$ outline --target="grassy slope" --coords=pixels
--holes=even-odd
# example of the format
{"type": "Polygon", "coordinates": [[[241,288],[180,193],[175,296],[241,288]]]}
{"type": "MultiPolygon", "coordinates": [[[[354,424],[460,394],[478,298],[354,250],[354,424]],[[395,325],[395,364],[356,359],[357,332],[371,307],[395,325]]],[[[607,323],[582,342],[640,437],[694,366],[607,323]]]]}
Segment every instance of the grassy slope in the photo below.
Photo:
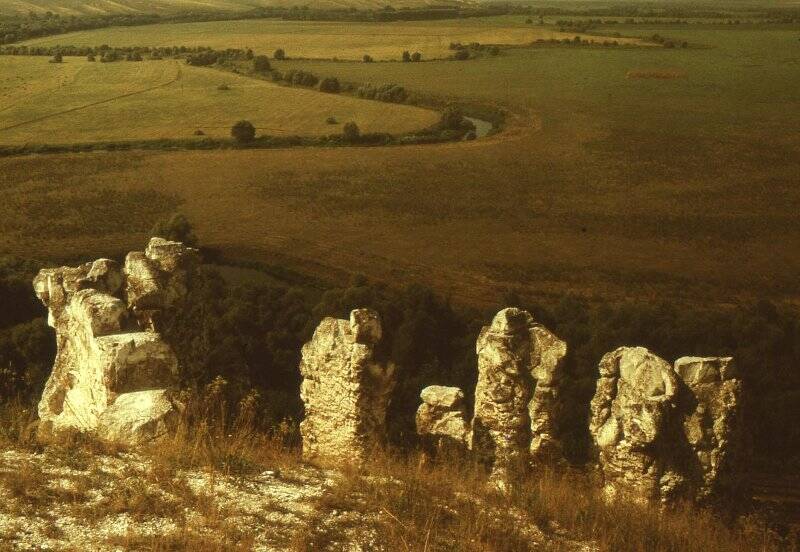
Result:
{"type": "Polygon", "coordinates": [[[439,118],[435,112],[407,106],[383,104],[303,89],[282,87],[270,83],[212,70],[193,68],[172,60],[135,63],[91,63],[79,58],[67,58],[63,64],[52,64],[44,57],[0,57],[0,144],[85,142],[89,141],[167,138],[191,138],[195,129],[202,129],[209,136],[227,136],[233,123],[241,119],[251,120],[261,133],[283,135],[313,135],[341,132],[341,125],[326,125],[326,118],[333,115],[339,122],[355,121],[363,131],[407,132],[428,126],[439,118]],[[225,91],[216,89],[223,82],[231,89],[225,91]]]}
{"type": "MultiPolygon", "coordinates": [[[[403,51],[420,52],[425,59],[450,57],[453,53],[449,48],[450,42],[493,44],[527,44],[538,39],[573,38],[576,33],[562,33],[547,27],[525,24],[525,17],[504,17],[421,22],[365,23],[294,22],[268,20],[253,20],[154,25],[132,28],[113,28],[93,30],[31,40],[25,44],[50,46],[62,44],[93,47],[105,44],[116,46],[146,45],[151,46],[208,46],[220,49],[231,47],[250,48],[257,52],[270,54],[278,48],[283,48],[290,57],[359,60],[367,53],[377,60],[400,59],[403,51]]],[[[617,37],[621,43],[637,41],[617,37]]]]}
{"type": "MultiPolygon", "coordinates": [[[[798,65],[790,52],[797,48],[796,33],[787,31],[696,30],[659,30],[664,34],[713,45],[713,49],[665,50],[538,49],[510,51],[499,58],[465,63],[445,62],[406,64],[293,63],[316,70],[372,82],[396,81],[420,90],[501,102],[533,110],[542,127],[521,124],[503,135],[473,143],[399,148],[92,155],[0,160],[0,185],[7,190],[1,211],[1,251],[27,255],[107,254],[136,246],[157,214],[144,212],[137,220],[114,218],[136,207],[136,195],[152,190],[176,200],[197,225],[202,242],[231,252],[326,274],[355,270],[395,283],[416,279],[475,303],[517,286],[536,294],[570,291],[604,295],[722,301],[767,294],[797,297],[800,266],[800,192],[796,187],[800,167],[798,65]],[[688,77],[672,80],[626,80],[626,71],[644,68],[681,68],[688,77]],[[86,202],[82,227],[70,211],[47,212],[65,202],[86,202]],[[121,190],[119,203],[103,206],[96,190],[121,190]]],[[[152,207],[170,211],[172,203],[152,207]]]]}

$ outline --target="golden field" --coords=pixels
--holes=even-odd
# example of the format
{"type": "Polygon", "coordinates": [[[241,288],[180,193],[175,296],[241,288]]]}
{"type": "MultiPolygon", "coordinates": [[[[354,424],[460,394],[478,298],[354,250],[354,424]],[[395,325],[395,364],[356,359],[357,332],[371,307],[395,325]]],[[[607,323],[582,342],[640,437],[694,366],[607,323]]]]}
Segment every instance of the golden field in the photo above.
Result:
{"type": "Polygon", "coordinates": [[[171,138],[191,138],[198,129],[211,138],[229,136],[231,126],[240,119],[251,120],[260,134],[281,135],[320,135],[340,133],[342,123],[354,120],[364,132],[404,133],[427,127],[439,119],[433,111],[403,105],[385,104],[332,94],[324,94],[306,89],[284,87],[268,82],[210,69],[190,67],[175,60],[107,63],[89,62],[81,58],[66,58],[62,64],[49,63],[47,57],[18,57],[2,56],[0,60],[0,144],[61,143],[140,140],[171,138]],[[327,117],[334,117],[339,123],[334,125],[326,123],[327,117]]]}
{"type": "MultiPolygon", "coordinates": [[[[283,48],[288,57],[351,60],[360,61],[366,53],[376,60],[400,60],[403,51],[420,52],[424,59],[447,58],[453,54],[449,47],[453,42],[510,45],[527,45],[539,39],[573,39],[577,33],[561,32],[551,27],[526,24],[524,16],[459,19],[455,20],[381,23],[301,22],[260,19],[251,20],[149,25],[135,28],[117,27],[72,33],[27,41],[26,45],[37,46],[69,45],[94,47],[106,44],[114,47],[137,46],[207,46],[215,49],[234,48],[252,48],[255,52],[271,55],[277,48],[283,48]]],[[[619,37],[612,39],[624,44],[642,44],[640,39],[619,37]]],[[[583,34],[576,35],[588,40],[605,40],[601,38],[583,34]]]]}

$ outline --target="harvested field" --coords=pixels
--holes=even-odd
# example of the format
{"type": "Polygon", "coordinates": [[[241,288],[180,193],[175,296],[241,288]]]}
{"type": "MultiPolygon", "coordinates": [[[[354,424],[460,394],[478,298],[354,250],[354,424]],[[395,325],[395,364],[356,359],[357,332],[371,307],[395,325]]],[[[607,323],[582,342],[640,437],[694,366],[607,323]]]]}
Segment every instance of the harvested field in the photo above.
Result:
{"type": "MultiPolygon", "coordinates": [[[[271,55],[277,48],[283,48],[288,57],[351,60],[361,60],[366,53],[376,60],[400,60],[403,51],[420,52],[424,59],[445,58],[452,56],[451,43],[470,43],[512,45],[526,45],[538,40],[573,39],[576,35],[588,40],[598,39],[588,35],[557,31],[552,28],[525,24],[523,17],[513,19],[504,18],[461,19],[457,20],[379,23],[302,22],[267,20],[251,20],[152,25],[133,28],[116,27],[67,34],[28,41],[24,44],[39,46],[69,45],[93,47],[106,44],[117,47],[130,46],[208,46],[216,49],[235,48],[252,48],[255,52],[271,55]]],[[[622,44],[640,44],[640,39],[614,38],[622,44]]]]}
{"type": "Polygon", "coordinates": [[[142,140],[169,138],[193,139],[196,131],[201,130],[206,137],[229,137],[231,126],[240,119],[250,120],[261,134],[284,135],[319,135],[340,133],[343,122],[354,121],[365,132],[403,133],[427,127],[439,119],[435,112],[409,106],[381,103],[298,88],[283,87],[267,82],[209,69],[193,68],[175,60],[107,63],[89,62],[81,58],[66,58],[62,64],[49,63],[46,57],[5,57],[0,57],[0,144],[61,143],[142,140]],[[340,122],[334,125],[325,122],[330,116],[340,122]]]}

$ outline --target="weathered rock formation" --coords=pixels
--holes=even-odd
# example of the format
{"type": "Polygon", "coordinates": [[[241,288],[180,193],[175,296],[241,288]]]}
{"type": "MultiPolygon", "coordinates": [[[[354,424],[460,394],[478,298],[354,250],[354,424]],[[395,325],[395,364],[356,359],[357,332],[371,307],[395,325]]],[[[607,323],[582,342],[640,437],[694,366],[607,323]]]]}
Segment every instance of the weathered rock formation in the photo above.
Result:
{"type": "Polygon", "coordinates": [[[731,357],[719,358],[682,357],[675,362],[675,371],[684,385],[680,403],[682,418],[682,428],[691,453],[685,460],[687,476],[691,484],[692,497],[701,503],[735,490],[737,483],[737,458],[741,453],[741,431],[740,408],[742,389],[741,383],[736,377],[735,366],[731,357]]]}
{"type": "Polygon", "coordinates": [[[197,252],[176,242],[152,238],[145,253],[129,253],[124,269],[112,260],[102,259],[76,267],[44,269],[35,278],[33,284],[38,297],[48,309],[48,323],[55,329],[58,349],[54,365],[38,407],[40,420],[38,434],[45,441],[70,432],[91,432],[102,438],[121,443],[136,444],[153,438],[163,433],[174,410],[164,390],[177,382],[178,364],[174,352],[155,331],[154,320],[159,310],[174,305],[185,293],[188,280],[198,261],[197,252]],[[129,264],[131,258],[139,259],[139,265],[148,267],[147,287],[150,295],[160,297],[143,307],[140,290],[145,286],[141,273],[129,264]]]}
{"type": "Polygon", "coordinates": [[[600,363],[600,377],[591,406],[590,432],[593,438],[606,493],[610,497],[621,495],[640,502],[658,501],[667,504],[678,497],[703,502],[736,485],[736,456],[739,449],[741,383],[736,379],[732,359],[686,357],[676,360],[674,367],[642,347],[631,348],[623,347],[605,355],[600,363]]]}
{"type": "Polygon", "coordinates": [[[491,468],[490,481],[502,489],[527,470],[533,453],[534,459],[556,456],[559,449],[557,418],[559,407],[558,387],[563,357],[566,353],[566,344],[536,322],[527,311],[509,307],[499,312],[489,326],[483,328],[477,342],[478,366],[479,373],[475,394],[475,408],[472,426],[472,446],[477,457],[491,468]]]}
{"type": "Polygon", "coordinates": [[[675,373],[669,364],[643,347],[622,347],[604,356],[599,364],[600,376],[591,405],[590,431],[596,448],[605,491],[610,498],[620,495],[635,501],[667,500],[682,483],[682,479],[670,468],[667,451],[670,419],[673,414],[677,385],[675,373]]]}
{"type": "Polygon", "coordinates": [[[375,357],[375,348],[382,336],[382,327],[377,313],[367,309],[358,309],[351,312],[349,321],[332,318],[325,318],[316,329],[311,340],[303,346],[300,372],[304,379],[301,385],[301,397],[305,406],[305,417],[300,426],[303,440],[303,455],[306,459],[327,465],[360,464],[385,437],[385,419],[391,393],[395,384],[394,365],[378,362],[375,357]]]}
{"type": "Polygon", "coordinates": [[[533,463],[553,464],[563,458],[562,444],[560,438],[560,422],[563,406],[561,391],[563,380],[563,360],[567,352],[567,344],[542,325],[534,324],[531,328],[531,367],[535,385],[531,402],[529,404],[529,414],[531,421],[531,437],[530,452],[533,463]]]}
{"type": "Polygon", "coordinates": [[[447,387],[434,385],[423,389],[420,396],[423,401],[416,414],[416,429],[422,440],[424,448],[431,452],[435,452],[443,450],[465,452],[470,446],[470,424],[468,423],[463,391],[456,387],[447,387]]]}

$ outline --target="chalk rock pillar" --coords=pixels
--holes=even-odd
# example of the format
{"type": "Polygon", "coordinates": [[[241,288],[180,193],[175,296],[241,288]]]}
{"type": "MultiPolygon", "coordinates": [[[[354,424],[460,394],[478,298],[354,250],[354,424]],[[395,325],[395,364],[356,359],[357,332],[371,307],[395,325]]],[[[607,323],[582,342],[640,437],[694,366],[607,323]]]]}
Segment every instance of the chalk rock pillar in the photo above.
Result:
{"type": "Polygon", "coordinates": [[[693,498],[699,502],[705,502],[728,492],[734,491],[738,483],[737,470],[741,452],[741,406],[742,384],[736,377],[735,365],[731,357],[684,357],[677,360],[674,365],[675,371],[685,387],[685,397],[682,397],[683,431],[691,451],[690,457],[686,459],[688,475],[692,482],[693,498]]]}
{"type": "Polygon", "coordinates": [[[563,382],[563,362],[567,352],[567,344],[542,325],[536,324],[530,327],[531,343],[531,372],[535,382],[535,387],[529,407],[529,414],[531,421],[531,440],[530,449],[531,459],[534,464],[554,464],[563,459],[560,419],[563,409],[561,386],[563,382]]]}
{"type": "Polygon", "coordinates": [[[319,325],[310,341],[303,346],[300,370],[302,376],[301,397],[305,406],[305,417],[300,426],[303,442],[303,458],[323,465],[360,464],[366,459],[369,453],[385,439],[385,419],[391,393],[395,384],[395,370],[393,364],[377,362],[374,349],[383,335],[378,313],[367,309],[358,309],[351,312],[349,321],[326,317],[319,325]]]}
{"type": "Polygon", "coordinates": [[[667,362],[642,347],[622,347],[605,355],[599,363],[600,377],[590,407],[590,430],[596,450],[605,493],[610,498],[621,496],[640,503],[667,499],[682,483],[680,475],[671,470],[669,463],[670,418],[675,405],[677,382],[674,370],[667,362]]]}
{"type": "Polygon", "coordinates": [[[475,393],[475,410],[472,425],[472,448],[479,459],[491,468],[490,481],[502,490],[507,488],[508,484],[527,470],[531,461],[560,455],[557,420],[560,401],[558,386],[561,380],[562,361],[566,351],[566,344],[542,326],[536,323],[528,312],[517,308],[507,308],[497,314],[490,325],[482,329],[477,342],[478,366],[479,375],[475,393]]]}

